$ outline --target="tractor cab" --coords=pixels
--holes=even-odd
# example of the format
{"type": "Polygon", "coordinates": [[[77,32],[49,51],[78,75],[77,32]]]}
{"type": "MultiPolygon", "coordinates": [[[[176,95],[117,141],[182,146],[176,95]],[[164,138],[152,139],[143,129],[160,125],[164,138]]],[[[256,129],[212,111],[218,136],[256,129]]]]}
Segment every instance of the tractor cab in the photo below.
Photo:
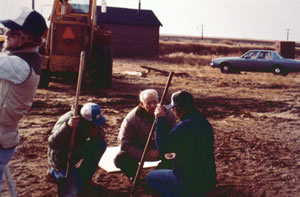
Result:
{"type": "Polygon", "coordinates": [[[52,76],[71,76],[64,73],[77,73],[79,69],[79,63],[81,50],[86,53],[86,65],[84,73],[86,78],[92,79],[94,86],[105,86],[106,88],[111,86],[112,70],[112,60],[110,48],[110,32],[102,30],[96,23],[96,0],[55,0],[50,18],[50,23],[46,39],[43,58],[42,75],[40,85],[40,87],[47,87],[52,76]]]}

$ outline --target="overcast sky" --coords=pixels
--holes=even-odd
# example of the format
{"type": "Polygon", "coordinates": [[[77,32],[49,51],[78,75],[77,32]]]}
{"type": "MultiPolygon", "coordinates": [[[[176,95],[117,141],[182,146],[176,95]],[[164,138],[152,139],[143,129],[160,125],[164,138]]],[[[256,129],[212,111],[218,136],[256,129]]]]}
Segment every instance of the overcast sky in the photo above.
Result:
{"type": "MultiPolygon", "coordinates": [[[[240,38],[274,40],[288,40],[300,42],[300,0],[140,0],[142,9],[152,10],[163,25],[160,29],[160,34],[172,34],[201,36],[203,30],[203,36],[216,37],[240,38]]],[[[1,4],[0,9],[0,19],[6,18],[7,16],[12,15],[16,7],[21,6],[26,6],[31,7],[31,0],[0,0],[1,4]]],[[[139,0],[106,0],[107,6],[131,8],[138,9],[139,0]]],[[[46,13],[52,7],[48,6],[54,1],[50,0],[35,0],[36,9],[40,12],[46,13]]],[[[99,5],[102,0],[98,0],[99,5]]]]}

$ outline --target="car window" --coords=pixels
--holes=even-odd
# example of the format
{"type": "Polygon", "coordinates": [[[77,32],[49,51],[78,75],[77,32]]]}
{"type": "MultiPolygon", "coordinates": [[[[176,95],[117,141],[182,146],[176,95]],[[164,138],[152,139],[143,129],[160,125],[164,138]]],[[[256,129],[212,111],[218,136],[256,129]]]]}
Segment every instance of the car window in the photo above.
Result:
{"type": "Polygon", "coordinates": [[[83,13],[87,14],[89,11],[89,0],[70,0],[68,1],[69,3],[72,7],[72,12],[75,13],[83,13]]]}
{"type": "Polygon", "coordinates": [[[257,55],[257,59],[265,59],[266,53],[267,52],[260,52],[258,56],[257,55]]]}
{"type": "Polygon", "coordinates": [[[265,55],[265,59],[268,60],[272,60],[272,56],[271,52],[267,52],[265,55]]]}
{"type": "Polygon", "coordinates": [[[250,53],[251,55],[252,53],[253,52],[249,51],[247,52],[240,57],[245,58],[249,57],[250,53]]]}
{"type": "Polygon", "coordinates": [[[272,56],[271,52],[260,52],[258,56],[257,55],[257,59],[259,59],[272,60],[272,56]]]}
{"type": "Polygon", "coordinates": [[[249,58],[252,59],[256,59],[257,53],[258,52],[253,52],[250,56],[249,58]]]}
{"type": "Polygon", "coordinates": [[[257,59],[270,60],[272,60],[272,56],[271,52],[267,52],[263,51],[258,54],[257,59]]]}
{"type": "Polygon", "coordinates": [[[250,51],[248,52],[242,56],[242,58],[249,59],[255,59],[257,54],[257,51],[250,51]]]}

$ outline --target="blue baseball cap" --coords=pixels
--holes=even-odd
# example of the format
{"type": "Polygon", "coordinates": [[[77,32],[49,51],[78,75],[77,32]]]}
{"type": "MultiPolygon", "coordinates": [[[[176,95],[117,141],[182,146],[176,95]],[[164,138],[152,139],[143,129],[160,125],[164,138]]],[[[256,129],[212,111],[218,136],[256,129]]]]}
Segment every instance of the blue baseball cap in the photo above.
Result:
{"type": "Polygon", "coordinates": [[[80,111],[81,116],[85,119],[91,122],[96,126],[100,126],[104,124],[106,121],[105,117],[102,115],[101,114],[101,109],[99,105],[94,103],[88,103],[84,104],[80,111]]]}

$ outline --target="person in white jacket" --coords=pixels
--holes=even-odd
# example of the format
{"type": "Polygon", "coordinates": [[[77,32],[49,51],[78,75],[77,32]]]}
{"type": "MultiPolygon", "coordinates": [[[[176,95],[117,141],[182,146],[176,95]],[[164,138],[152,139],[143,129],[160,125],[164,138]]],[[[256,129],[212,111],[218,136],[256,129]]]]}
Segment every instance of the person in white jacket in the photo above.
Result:
{"type": "Polygon", "coordinates": [[[16,147],[20,140],[18,130],[18,125],[20,120],[30,108],[39,82],[41,71],[40,63],[41,61],[38,49],[41,43],[42,36],[47,29],[46,23],[43,17],[36,11],[26,8],[22,8],[21,12],[17,18],[0,21],[6,28],[6,37],[3,46],[2,53],[0,53],[0,193],[4,168],[11,158],[14,152],[16,147]]]}

